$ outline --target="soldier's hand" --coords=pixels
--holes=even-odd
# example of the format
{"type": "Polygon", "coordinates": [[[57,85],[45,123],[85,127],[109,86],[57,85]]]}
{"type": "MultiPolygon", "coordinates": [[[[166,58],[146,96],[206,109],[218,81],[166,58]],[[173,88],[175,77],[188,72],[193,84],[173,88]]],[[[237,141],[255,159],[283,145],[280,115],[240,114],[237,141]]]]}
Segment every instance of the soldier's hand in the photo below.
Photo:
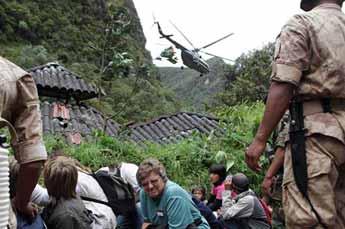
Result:
{"type": "Polygon", "coordinates": [[[253,170],[253,171],[258,172],[261,170],[261,167],[258,162],[259,162],[260,157],[264,151],[266,147],[266,142],[262,142],[256,139],[254,139],[254,140],[251,144],[247,149],[245,153],[245,161],[248,167],[253,170]]]}
{"type": "Polygon", "coordinates": [[[16,211],[20,213],[24,216],[26,216],[29,220],[33,220],[37,215],[38,214],[38,210],[36,206],[32,203],[28,203],[24,206],[19,205],[17,201],[16,203],[15,197],[12,201],[12,203],[15,207],[16,211]]]}
{"type": "Polygon", "coordinates": [[[262,188],[262,192],[267,195],[270,196],[272,195],[271,189],[272,191],[272,185],[274,181],[274,177],[265,177],[263,181],[261,186],[262,188]]]}

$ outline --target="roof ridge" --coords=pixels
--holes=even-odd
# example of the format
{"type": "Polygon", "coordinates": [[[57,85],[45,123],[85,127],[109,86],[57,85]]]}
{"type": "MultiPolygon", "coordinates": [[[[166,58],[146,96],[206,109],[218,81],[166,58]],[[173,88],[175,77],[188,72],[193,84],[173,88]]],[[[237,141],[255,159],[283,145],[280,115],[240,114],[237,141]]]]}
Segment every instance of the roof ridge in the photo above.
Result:
{"type": "Polygon", "coordinates": [[[156,118],[154,118],[150,120],[143,122],[136,123],[128,125],[128,127],[133,128],[144,126],[161,120],[180,115],[181,114],[196,115],[199,117],[205,117],[209,119],[216,120],[214,121],[219,121],[220,119],[215,117],[209,116],[211,115],[206,115],[194,112],[180,111],[172,114],[162,115],[156,118]]]}
{"type": "Polygon", "coordinates": [[[89,82],[74,72],[66,68],[62,65],[56,62],[48,62],[46,64],[34,67],[27,70],[33,77],[35,81],[38,88],[39,94],[44,96],[53,97],[63,98],[67,99],[72,97],[77,100],[84,100],[98,97],[99,93],[102,92],[97,86],[94,82],[89,82]]]}

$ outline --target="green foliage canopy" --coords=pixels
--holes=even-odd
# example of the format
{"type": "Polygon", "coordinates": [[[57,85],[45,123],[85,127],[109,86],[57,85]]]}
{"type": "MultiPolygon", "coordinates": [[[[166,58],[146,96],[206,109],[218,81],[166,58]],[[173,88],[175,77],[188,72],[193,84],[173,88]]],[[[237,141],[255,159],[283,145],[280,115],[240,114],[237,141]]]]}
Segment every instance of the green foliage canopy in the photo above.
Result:
{"type": "Polygon", "coordinates": [[[58,62],[87,80],[91,81],[104,89],[106,96],[100,99],[89,102],[105,113],[110,117],[121,123],[148,119],[163,114],[177,111],[180,107],[172,93],[162,87],[159,80],[149,52],[145,48],[145,38],[133,2],[129,0],[91,0],[79,1],[62,0],[52,1],[40,0],[34,1],[0,0],[0,54],[26,69],[49,62],[58,62]]]}
{"type": "Polygon", "coordinates": [[[274,48],[273,43],[270,43],[259,50],[254,50],[246,54],[244,54],[236,60],[234,64],[229,66],[229,70],[228,81],[227,86],[224,92],[220,93],[218,97],[222,104],[231,105],[241,104],[245,102],[254,102],[259,100],[263,101],[267,94],[269,86],[269,78],[271,74],[271,65],[274,48]]]}

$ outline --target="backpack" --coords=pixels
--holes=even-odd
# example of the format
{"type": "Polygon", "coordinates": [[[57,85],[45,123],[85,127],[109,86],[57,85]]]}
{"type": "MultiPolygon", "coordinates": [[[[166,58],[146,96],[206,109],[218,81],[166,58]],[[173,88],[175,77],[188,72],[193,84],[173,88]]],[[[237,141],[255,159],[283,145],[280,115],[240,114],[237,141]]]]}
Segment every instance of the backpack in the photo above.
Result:
{"type": "Polygon", "coordinates": [[[261,200],[263,199],[258,198],[256,194],[254,193],[249,193],[246,195],[250,195],[257,199],[264,211],[266,218],[264,221],[271,227],[272,227],[272,211],[265,201],[261,200]]]}
{"type": "Polygon", "coordinates": [[[132,186],[124,181],[121,177],[106,171],[99,171],[90,175],[98,182],[105,194],[109,202],[106,202],[91,198],[83,196],[81,196],[81,199],[98,203],[106,205],[110,207],[113,211],[116,216],[121,215],[126,215],[131,212],[135,211],[136,207],[135,202],[135,195],[132,186]]]}

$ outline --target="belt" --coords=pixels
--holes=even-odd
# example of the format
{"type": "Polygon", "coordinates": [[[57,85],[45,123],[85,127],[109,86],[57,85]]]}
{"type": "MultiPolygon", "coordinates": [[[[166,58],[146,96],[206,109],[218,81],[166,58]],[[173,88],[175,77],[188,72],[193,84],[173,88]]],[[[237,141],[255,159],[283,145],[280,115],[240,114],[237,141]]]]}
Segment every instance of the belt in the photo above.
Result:
{"type": "Polygon", "coordinates": [[[333,111],[345,111],[345,99],[321,99],[319,100],[313,100],[303,101],[303,115],[306,116],[312,115],[318,113],[325,113],[329,112],[330,113],[333,111]]]}

